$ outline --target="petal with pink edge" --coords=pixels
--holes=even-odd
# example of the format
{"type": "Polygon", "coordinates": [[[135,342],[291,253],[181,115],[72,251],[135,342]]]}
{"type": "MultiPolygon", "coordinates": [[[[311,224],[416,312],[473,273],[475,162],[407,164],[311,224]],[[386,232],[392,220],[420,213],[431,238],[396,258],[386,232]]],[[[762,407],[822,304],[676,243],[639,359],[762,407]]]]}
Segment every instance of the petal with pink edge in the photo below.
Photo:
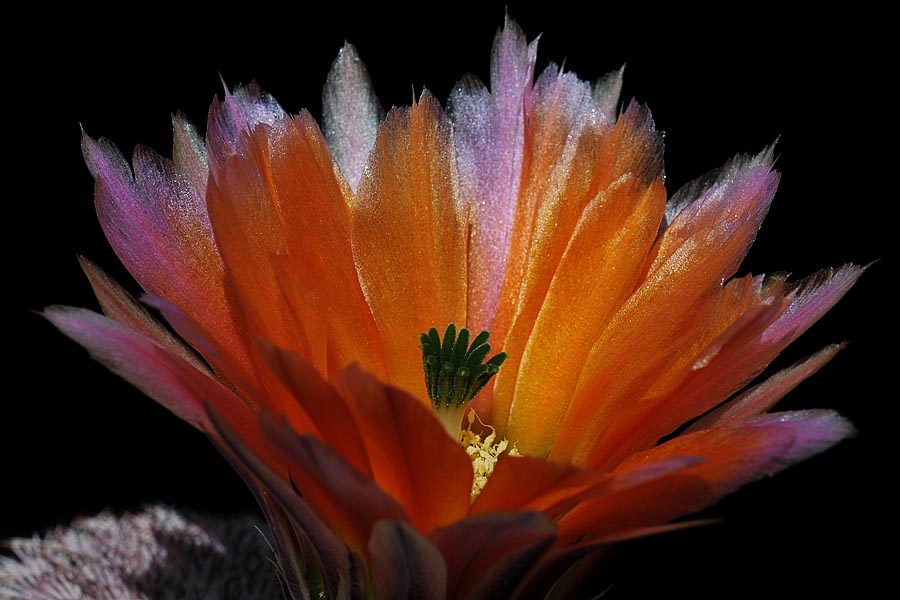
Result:
{"type": "Polygon", "coordinates": [[[561,544],[572,543],[586,536],[607,537],[632,529],[655,526],[702,509],[747,483],[779,471],[792,464],[824,450],[852,434],[854,430],[850,423],[833,411],[818,410],[766,415],[736,427],[720,427],[682,435],[649,450],[635,454],[617,467],[616,474],[625,474],[636,468],[643,468],[657,461],[687,456],[702,458],[704,462],[617,492],[583,503],[560,520],[561,544]]]}
{"type": "Polygon", "coordinates": [[[762,414],[769,410],[788,393],[830,361],[844,346],[834,344],[826,347],[815,354],[777,373],[700,419],[689,428],[686,433],[717,427],[738,425],[762,414]]]}
{"type": "Polygon", "coordinates": [[[211,105],[208,117],[206,142],[210,175],[216,178],[219,171],[229,157],[245,154],[248,148],[247,136],[259,125],[272,125],[285,118],[286,114],[274,99],[253,82],[249,86],[238,87],[232,92],[225,88],[224,101],[216,97],[211,105]]]}

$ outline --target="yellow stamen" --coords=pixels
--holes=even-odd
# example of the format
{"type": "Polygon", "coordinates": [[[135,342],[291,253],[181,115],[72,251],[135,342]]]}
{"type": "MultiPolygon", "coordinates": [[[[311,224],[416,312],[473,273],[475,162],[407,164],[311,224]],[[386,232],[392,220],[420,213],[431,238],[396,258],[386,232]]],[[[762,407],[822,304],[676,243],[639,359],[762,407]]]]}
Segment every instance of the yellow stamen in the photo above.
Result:
{"type": "MultiPolygon", "coordinates": [[[[495,444],[496,430],[491,426],[485,424],[477,416],[474,410],[470,410],[468,414],[468,427],[460,432],[460,441],[472,461],[474,474],[471,496],[473,502],[483,489],[501,456],[509,446],[508,440],[504,438],[495,444]],[[481,435],[471,430],[476,418],[482,427],[491,431],[482,441],[481,435]]],[[[514,445],[506,452],[507,456],[522,456],[514,445]]]]}

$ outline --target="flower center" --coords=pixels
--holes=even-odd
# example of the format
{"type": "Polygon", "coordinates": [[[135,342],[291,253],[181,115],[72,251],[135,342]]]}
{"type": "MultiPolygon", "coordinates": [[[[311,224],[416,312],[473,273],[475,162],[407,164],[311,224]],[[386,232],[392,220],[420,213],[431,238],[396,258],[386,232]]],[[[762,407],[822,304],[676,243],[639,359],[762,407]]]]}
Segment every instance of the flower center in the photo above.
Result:
{"type": "Polygon", "coordinates": [[[488,331],[482,331],[469,343],[470,331],[464,327],[458,332],[454,323],[447,325],[442,341],[436,328],[432,327],[427,334],[419,334],[426,388],[437,416],[448,432],[455,439],[460,440],[462,418],[465,412],[465,405],[481,391],[499,370],[507,355],[501,352],[483,362],[491,350],[488,331]]]}
{"type": "MultiPolygon", "coordinates": [[[[469,343],[470,332],[465,327],[457,332],[456,325],[451,323],[446,329],[442,340],[436,328],[431,328],[427,334],[420,334],[426,388],[438,418],[449,434],[463,446],[473,463],[473,482],[471,497],[473,501],[485,486],[499,459],[509,446],[508,440],[504,439],[497,442],[494,428],[479,421],[481,434],[472,430],[477,416],[473,410],[469,411],[468,426],[462,430],[462,421],[468,402],[477,395],[498,372],[507,356],[503,351],[483,362],[492,349],[488,341],[490,334],[487,330],[480,333],[469,343]]],[[[520,455],[514,446],[506,453],[511,456],[520,455]]]]}

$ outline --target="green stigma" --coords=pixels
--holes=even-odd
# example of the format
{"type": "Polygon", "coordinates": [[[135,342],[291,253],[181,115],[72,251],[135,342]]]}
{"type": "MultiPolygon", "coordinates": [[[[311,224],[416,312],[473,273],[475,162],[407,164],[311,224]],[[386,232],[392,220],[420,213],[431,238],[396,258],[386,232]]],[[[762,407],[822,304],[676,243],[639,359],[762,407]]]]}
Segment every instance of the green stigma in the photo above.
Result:
{"type": "Polygon", "coordinates": [[[470,332],[465,327],[458,332],[454,323],[447,326],[442,340],[436,328],[431,328],[427,334],[419,334],[426,388],[434,407],[440,416],[447,415],[445,426],[452,435],[458,435],[463,407],[482,390],[498,371],[508,355],[502,351],[484,362],[491,349],[489,331],[482,331],[469,344],[470,332]]]}

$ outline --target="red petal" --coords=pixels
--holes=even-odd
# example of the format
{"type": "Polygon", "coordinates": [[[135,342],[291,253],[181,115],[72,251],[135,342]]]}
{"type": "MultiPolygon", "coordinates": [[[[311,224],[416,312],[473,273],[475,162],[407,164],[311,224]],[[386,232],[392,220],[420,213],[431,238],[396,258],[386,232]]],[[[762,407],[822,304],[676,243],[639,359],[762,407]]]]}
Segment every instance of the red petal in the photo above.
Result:
{"type": "Polygon", "coordinates": [[[373,592],[377,598],[390,599],[401,599],[442,600],[446,597],[447,587],[447,568],[443,557],[437,548],[409,524],[386,521],[381,521],[375,525],[368,546],[373,592]]]}
{"type": "Polygon", "coordinates": [[[424,407],[414,398],[401,390],[384,385],[370,375],[352,367],[339,377],[338,385],[356,422],[366,447],[375,481],[404,506],[417,529],[426,532],[464,517],[469,509],[473,474],[471,461],[462,448],[446,432],[430,410],[424,407]]]}
{"type": "Polygon", "coordinates": [[[265,462],[258,451],[248,447],[245,439],[229,425],[225,419],[211,410],[210,419],[221,439],[223,453],[242,476],[266,514],[268,523],[273,529],[279,549],[278,561],[287,563],[284,574],[290,587],[306,587],[307,580],[321,577],[326,589],[332,597],[336,596],[344,583],[349,580],[351,567],[346,546],[322,521],[306,502],[273,467],[265,462]]]}
{"type": "Polygon", "coordinates": [[[351,466],[368,477],[372,477],[372,471],[360,432],[345,402],[332,385],[325,381],[314,368],[293,352],[278,348],[270,342],[262,341],[261,346],[268,365],[292,393],[296,403],[304,410],[304,417],[298,417],[292,409],[293,404],[281,407],[290,424],[297,433],[313,433],[321,437],[326,444],[337,451],[351,466]],[[302,425],[305,416],[309,419],[308,429],[299,429],[292,418],[297,418],[302,425]]]}
{"type": "Polygon", "coordinates": [[[557,535],[556,527],[542,513],[521,511],[486,513],[470,517],[435,531],[430,539],[440,549],[447,563],[448,597],[485,599],[509,597],[537,560],[553,543],[557,535]]]}
{"type": "Polygon", "coordinates": [[[613,479],[612,474],[581,470],[566,463],[551,462],[526,456],[518,457],[506,456],[499,461],[486,486],[472,506],[471,514],[500,511],[530,510],[543,512],[551,519],[576,503],[585,495],[593,493],[596,488],[609,485],[613,479]]]}
{"type": "Polygon", "coordinates": [[[269,439],[279,453],[277,457],[287,470],[293,482],[311,508],[343,539],[352,550],[362,556],[366,556],[366,547],[375,523],[381,520],[407,521],[407,515],[399,504],[379,488],[373,481],[354,469],[333,450],[310,435],[297,436],[287,425],[275,423],[263,414],[263,427],[269,439]]]}

